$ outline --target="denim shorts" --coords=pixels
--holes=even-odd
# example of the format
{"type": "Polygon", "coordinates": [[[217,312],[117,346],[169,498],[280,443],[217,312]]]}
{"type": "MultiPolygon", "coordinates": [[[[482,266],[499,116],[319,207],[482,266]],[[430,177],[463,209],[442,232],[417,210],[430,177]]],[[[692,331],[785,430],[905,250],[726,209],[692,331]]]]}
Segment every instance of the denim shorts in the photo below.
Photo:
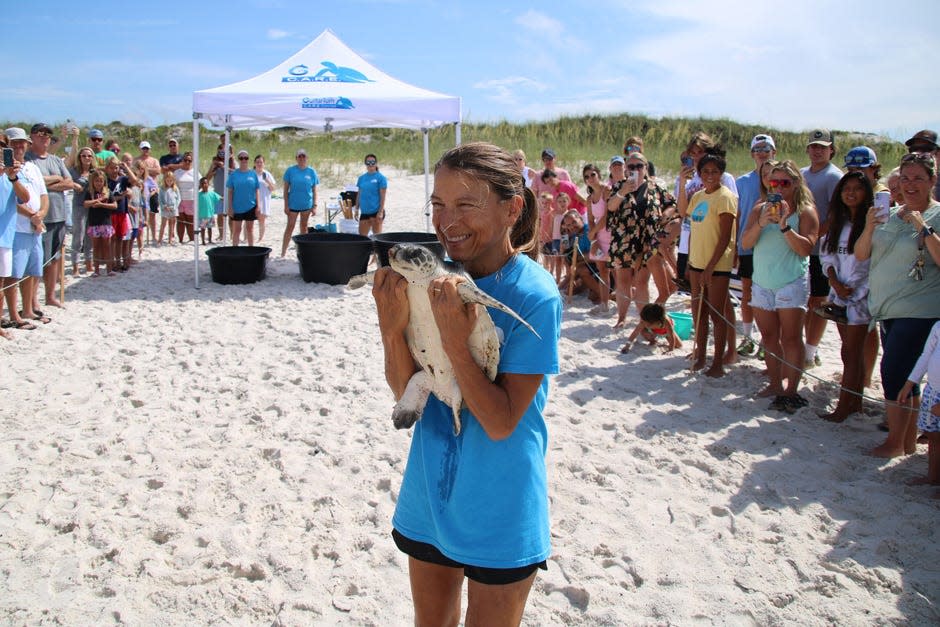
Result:
{"type": "Polygon", "coordinates": [[[14,237],[12,277],[18,279],[28,276],[33,277],[41,277],[43,273],[42,262],[43,253],[41,237],[40,233],[24,233],[16,232],[14,237]]]}
{"type": "Polygon", "coordinates": [[[810,291],[808,277],[805,275],[775,290],[764,288],[756,283],[752,283],[751,307],[769,311],[798,308],[806,311],[810,291]]]}

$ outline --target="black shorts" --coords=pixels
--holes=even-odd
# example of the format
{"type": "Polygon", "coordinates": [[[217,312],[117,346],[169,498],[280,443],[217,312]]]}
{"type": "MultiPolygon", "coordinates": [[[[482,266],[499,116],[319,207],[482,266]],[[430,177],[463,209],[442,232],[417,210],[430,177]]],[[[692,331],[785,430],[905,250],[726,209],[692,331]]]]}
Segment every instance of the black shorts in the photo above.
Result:
{"type": "Polygon", "coordinates": [[[42,234],[43,258],[43,263],[46,263],[55,257],[57,258],[60,250],[64,242],[66,225],[65,221],[51,223],[45,223],[46,231],[42,234]]]}
{"type": "MultiPolygon", "coordinates": [[[[730,278],[732,274],[731,271],[713,271],[712,274],[713,276],[722,277],[728,277],[730,278]]],[[[693,266],[689,264],[687,269],[691,272],[695,272],[700,273],[704,271],[704,269],[700,269],[693,266]]]]}
{"type": "Polygon", "coordinates": [[[827,297],[830,289],[829,282],[827,276],[823,273],[819,255],[811,255],[809,262],[810,286],[810,297],[827,297]]]}
{"type": "Polygon", "coordinates": [[[238,221],[253,221],[257,220],[256,212],[256,208],[253,208],[248,211],[240,213],[234,213],[231,220],[238,221]]]}
{"type": "Polygon", "coordinates": [[[547,570],[546,561],[517,568],[503,569],[486,568],[463,564],[450,559],[444,555],[432,545],[412,540],[393,529],[392,536],[396,545],[402,552],[419,561],[454,568],[463,568],[466,577],[476,582],[488,585],[505,585],[518,582],[527,578],[538,569],[547,570]]]}
{"type": "Polygon", "coordinates": [[[149,210],[151,213],[158,214],[160,210],[159,207],[159,200],[158,195],[155,194],[149,197],[149,210]]]}
{"type": "Polygon", "coordinates": [[[740,255],[738,258],[738,269],[737,274],[740,279],[751,279],[753,275],[753,255],[740,255]]]}

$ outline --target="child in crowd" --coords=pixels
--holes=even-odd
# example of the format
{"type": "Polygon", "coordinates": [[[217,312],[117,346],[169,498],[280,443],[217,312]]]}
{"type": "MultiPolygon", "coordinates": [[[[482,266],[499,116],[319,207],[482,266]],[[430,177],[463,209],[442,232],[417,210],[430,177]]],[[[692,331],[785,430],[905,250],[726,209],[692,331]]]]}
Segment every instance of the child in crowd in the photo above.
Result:
{"type": "Polygon", "coordinates": [[[552,256],[551,260],[552,264],[550,269],[556,279],[556,283],[560,284],[562,280],[562,272],[564,265],[564,259],[561,254],[562,245],[562,239],[561,226],[564,215],[569,208],[570,202],[570,198],[567,193],[561,192],[554,199],[554,206],[551,212],[552,236],[551,244],[552,256]]]}
{"type": "Polygon", "coordinates": [[[162,243],[165,228],[167,228],[168,234],[167,244],[171,246],[176,224],[178,214],[181,195],[176,183],[176,179],[172,172],[167,172],[163,178],[163,185],[159,193],[161,219],[158,243],[162,243]]]}
{"type": "Polygon", "coordinates": [[[940,485],[940,321],[933,325],[922,353],[900,391],[897,399],[899,403],[907,403],[912,394],[916,396],[915,386],[920,382],[926,372],[927,382],[921,394],[921,404],[917,427],[926,434],[928,442],[928,468],[926,477],[916,479],[910,482],[911,486],[925,484],[940,485]]]}
{"type": "Polygon", "coordinates": [[[209,190],[209,183],[207,177],[202,177],[199,181],[198,208],[198,229],[202,244],[206,246],[206,232],[208,232],[208,243],[213,244],[212,233],[212,227],[216,205],[222,197],[213,190],[209,190]]]}
{"type": "Polygon", "coordinates": [[[127,167],[136,169],[137,178],[135,183],[130,183],[128,191],[128,214],[131,227],[126,238],[130,240],[131,244],[130,252],[128,255],[128,264],[133,265],[137,263],[142,256],[142,234],[146,224],[144,212],[143,191],[143,179],[139,178],[141,168],[134,168],[133,165],[126,161],[127,167]],[[133,245],[136,240],[138,253],[138,260],[133,259],[133,245]]]}
{"type": "Polygon", "coordinates": [[[111,241],[114,231],[111,221],[111,215],[117,208],[117,203],[112,199],[103,170],[98,169],[90,171],[89,181],[83,204],[88,211],[87,235],[92,239],[94,271],[91,276],[100,277],[100,265],[104,262],[108,276],[114,276],[111,241]]]}
{"type": "Polygon", "coordinates": [[[640,310],[640,319],[633,331],[622,348],[620,352],[625,354],[629,352],[638,336],[642,335],[651,346],[656,345],[659,337],[664,337],[666,341],[666,353],[682,346],[682,341],[676,332],[672,319],[667,315],[663,306],[655,303],[648,303],[640,310]]]}
{"type": "Polygon", "coordinates": [[[540,218],[540,249],[543,265],[547,270],[552,271],[552,266],[553,254],[551,250],[552,236],[552,223],[553,195],[543,191],[538,198],[538,203],[540,218]]]}
{"type": "Polygon", "coordinates": [[[839,398],[835,411],[819,416],[833,422],[842,422],[852,413],[862,410],[865,368],[864,349],[868,334],[877,332],[868,329],[871,318],[868,306],[870,260],[856,260],[853,247],[865,228],[867,212],[874,202],[872,185],[864,173],[857,171],[845,174],[834,189],[829,207],[828,232],[820,240],[820,258],[823,272],[829,279],[829,300],[814,311],[821,317],[835,321],[840,335],[843,370],[839,398]]]}

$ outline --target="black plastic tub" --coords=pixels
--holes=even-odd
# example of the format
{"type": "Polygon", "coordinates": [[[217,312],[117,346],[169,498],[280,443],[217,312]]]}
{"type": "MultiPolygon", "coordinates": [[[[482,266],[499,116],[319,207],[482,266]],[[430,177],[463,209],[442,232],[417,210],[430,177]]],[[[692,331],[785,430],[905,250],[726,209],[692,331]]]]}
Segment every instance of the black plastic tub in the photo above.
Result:
{"type": "Polygon", "coordinates": [[[435,233],[417,232],[390,232],[372,235],[375,243],[375,250],[378,255],[380,266],[388,266],[388,252],[394,245],[402,243],[419,244],[428,248],[443,260],[445,254],[444,247],[438,240],[435,233]]]}
{"type": "Polygon", "coordinates": [[[309,232],[293,236],[302,279],[306,282],[326,283],[333,285],[346,284],[352,276],[365,273],[373,250],[372,240],[368,237],[352,234],[324,232],[309,232]]]}
{"type": "Polygon", "coordinates": [[[267,261],[272,249],[268,247],[250,246],[220,246],[206,250],[206,255],[208,256],[212,279],[215,283],[226,284],[245,284],[257,282],[265,278],[267,261]]]}

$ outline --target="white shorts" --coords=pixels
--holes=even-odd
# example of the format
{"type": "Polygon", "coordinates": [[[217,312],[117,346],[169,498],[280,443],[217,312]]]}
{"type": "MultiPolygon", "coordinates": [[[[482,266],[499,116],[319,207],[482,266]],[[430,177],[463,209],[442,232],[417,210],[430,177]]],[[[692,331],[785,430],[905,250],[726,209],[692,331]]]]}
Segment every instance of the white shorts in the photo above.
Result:
{"type": "Polygon", "coordinates": [[[12,275],[13,259],[13,253],[12,248],[4,248],[0,247],[0,278],[7,278],[12,275]]]}

